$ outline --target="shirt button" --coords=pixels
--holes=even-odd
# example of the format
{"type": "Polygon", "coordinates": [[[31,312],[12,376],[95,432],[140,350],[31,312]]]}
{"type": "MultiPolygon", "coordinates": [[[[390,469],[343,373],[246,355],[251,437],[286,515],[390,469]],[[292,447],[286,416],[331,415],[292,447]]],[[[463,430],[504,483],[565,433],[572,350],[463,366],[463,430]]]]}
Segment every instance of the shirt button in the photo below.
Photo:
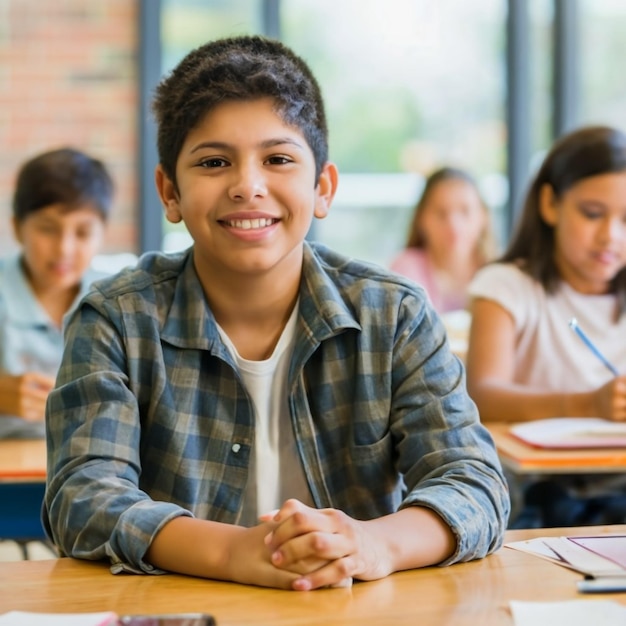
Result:
{"type": "Polygon", "coordinates": [[[240,451],[241,447],[242,446],[238,443],[234,443],[231,448],[232,452],[236,454],[240,451]]]}

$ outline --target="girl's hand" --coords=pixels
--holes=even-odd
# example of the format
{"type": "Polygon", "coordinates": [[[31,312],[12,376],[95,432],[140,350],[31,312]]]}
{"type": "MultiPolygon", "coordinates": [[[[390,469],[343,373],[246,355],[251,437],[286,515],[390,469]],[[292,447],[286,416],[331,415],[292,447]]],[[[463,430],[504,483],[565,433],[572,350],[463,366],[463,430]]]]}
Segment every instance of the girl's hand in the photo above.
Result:
{"type": "Polygon", "coordinates": [[[265,541],[271,555],[271,562],[275,567],[302,575],[293,582],[293,589],[308,590],[328,586],[347,586],[353,577],[365,580],[372,580],[385,577],[393,571],[390,559],[376,536],[369,532],[367,522],[358,521],[335,509],[313,509],[293,499],[285,502],[281,509],[260,519],[274,522],[275,528],[266,536],[265,541]]]}
{"type": "Polygon", "coordinates": [[[0,413],[19,416],[28,421],[43,421],[45,414],[45,407],[47,398],[55,383],[54,378],[35,372],[28,372],[18,376],[8,375],[0,376],[0,413]]]}
{"type": "Polygon", "coordinates": [[[620,422],[626,421],[626,376],[621,376],[613,379],[597,390],[593,395],[594,406],[598,416],[607,419],[620,422]]]}

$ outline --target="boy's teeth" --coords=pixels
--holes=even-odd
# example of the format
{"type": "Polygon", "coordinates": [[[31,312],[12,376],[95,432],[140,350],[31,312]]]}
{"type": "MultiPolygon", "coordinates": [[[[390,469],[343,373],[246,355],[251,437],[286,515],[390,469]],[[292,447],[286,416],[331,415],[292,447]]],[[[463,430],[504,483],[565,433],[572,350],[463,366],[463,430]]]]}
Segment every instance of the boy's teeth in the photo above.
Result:
{"type": "Polygon", "coordinates": [[[229,226],[236,228],[245,229],[256,229],[261,228],[272,225],[272,220],[265,218],[257,218],[255,219],[233,220],[229,221],[229,226]]]}

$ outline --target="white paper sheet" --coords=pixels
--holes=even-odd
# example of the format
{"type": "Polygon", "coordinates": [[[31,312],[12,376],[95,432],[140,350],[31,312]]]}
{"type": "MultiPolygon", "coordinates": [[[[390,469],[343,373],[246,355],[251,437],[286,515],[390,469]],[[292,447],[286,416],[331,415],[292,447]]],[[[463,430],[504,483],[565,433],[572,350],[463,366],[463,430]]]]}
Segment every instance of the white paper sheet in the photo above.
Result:
{"type": "Polygon", "coordinates": [[[575,418],[557,417],[521,423],[511,427],[510,432],[529,445],[543,448],[564,449],[626,447],[626,424],[614,422],[600,418],[575,418]]]}
{"type": "MultiPolygon", "coordinates": [[[[528,540],[506,543],[505,547],[528,553],[567,568],[572,569],[586,575],[596,578],[617,576],[622,578],[626,577],[626,569],[615,562],[592,551],[573,541],[583,539],[579,537],[540,537],[528,540]]],[[[611,539],[620,540],[619,547],[624,535],[608,535],[598,535],[598,539],[604,540],[607,546],[611,546],[611,539]]]]}
{"type": "Polygon", "coordinates": [[[45,613],[14,611],[0,615],[0,626],[108,626],[114,626],[117,622],[117,615],[112,612],[80,613],[45,613]]]}
{"type": "Polygon", "coordinates": [[[531,602],[511,601],[510,606],[515,626],[553,626],[557,625],[578,626],[624,626],[626,622],[626,608],[617,602],[600,600],[574,600],[561,602],[531,602]]]}

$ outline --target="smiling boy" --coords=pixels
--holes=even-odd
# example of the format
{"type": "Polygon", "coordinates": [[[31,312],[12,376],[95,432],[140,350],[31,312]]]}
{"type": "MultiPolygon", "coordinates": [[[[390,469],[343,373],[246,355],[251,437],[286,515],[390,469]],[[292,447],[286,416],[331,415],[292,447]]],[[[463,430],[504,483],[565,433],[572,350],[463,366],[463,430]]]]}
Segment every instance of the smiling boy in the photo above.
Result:
{"type": "Polygon", "coordinates": [[[281,43],[257,37],[241,37],[212,42],[191,52],[158,87],[154,104],[158,127],[159,164],[155,181],[169,221],[184,221],[195,244],[179,255],[148,254],[135,268],[97,286],[68,325],[66,357],[48,406],[49,470],[44,519],[60,552],[81,558],[112,560],[113,571],[157,572],[170,571],[272,587],[306,590],[339,584],[347,579],[373,580],[402,569],[481,558],[500,546],[509,511],[508,493],[493,444],[465,390],[464,368],[450,352],[443,326],[420,288],[378,267],[351,260],[304,239],[312,220],[327,215],[338,183],[337,169],[328,159],[326,122],[319,88],[305,63],[281,43]]]}

